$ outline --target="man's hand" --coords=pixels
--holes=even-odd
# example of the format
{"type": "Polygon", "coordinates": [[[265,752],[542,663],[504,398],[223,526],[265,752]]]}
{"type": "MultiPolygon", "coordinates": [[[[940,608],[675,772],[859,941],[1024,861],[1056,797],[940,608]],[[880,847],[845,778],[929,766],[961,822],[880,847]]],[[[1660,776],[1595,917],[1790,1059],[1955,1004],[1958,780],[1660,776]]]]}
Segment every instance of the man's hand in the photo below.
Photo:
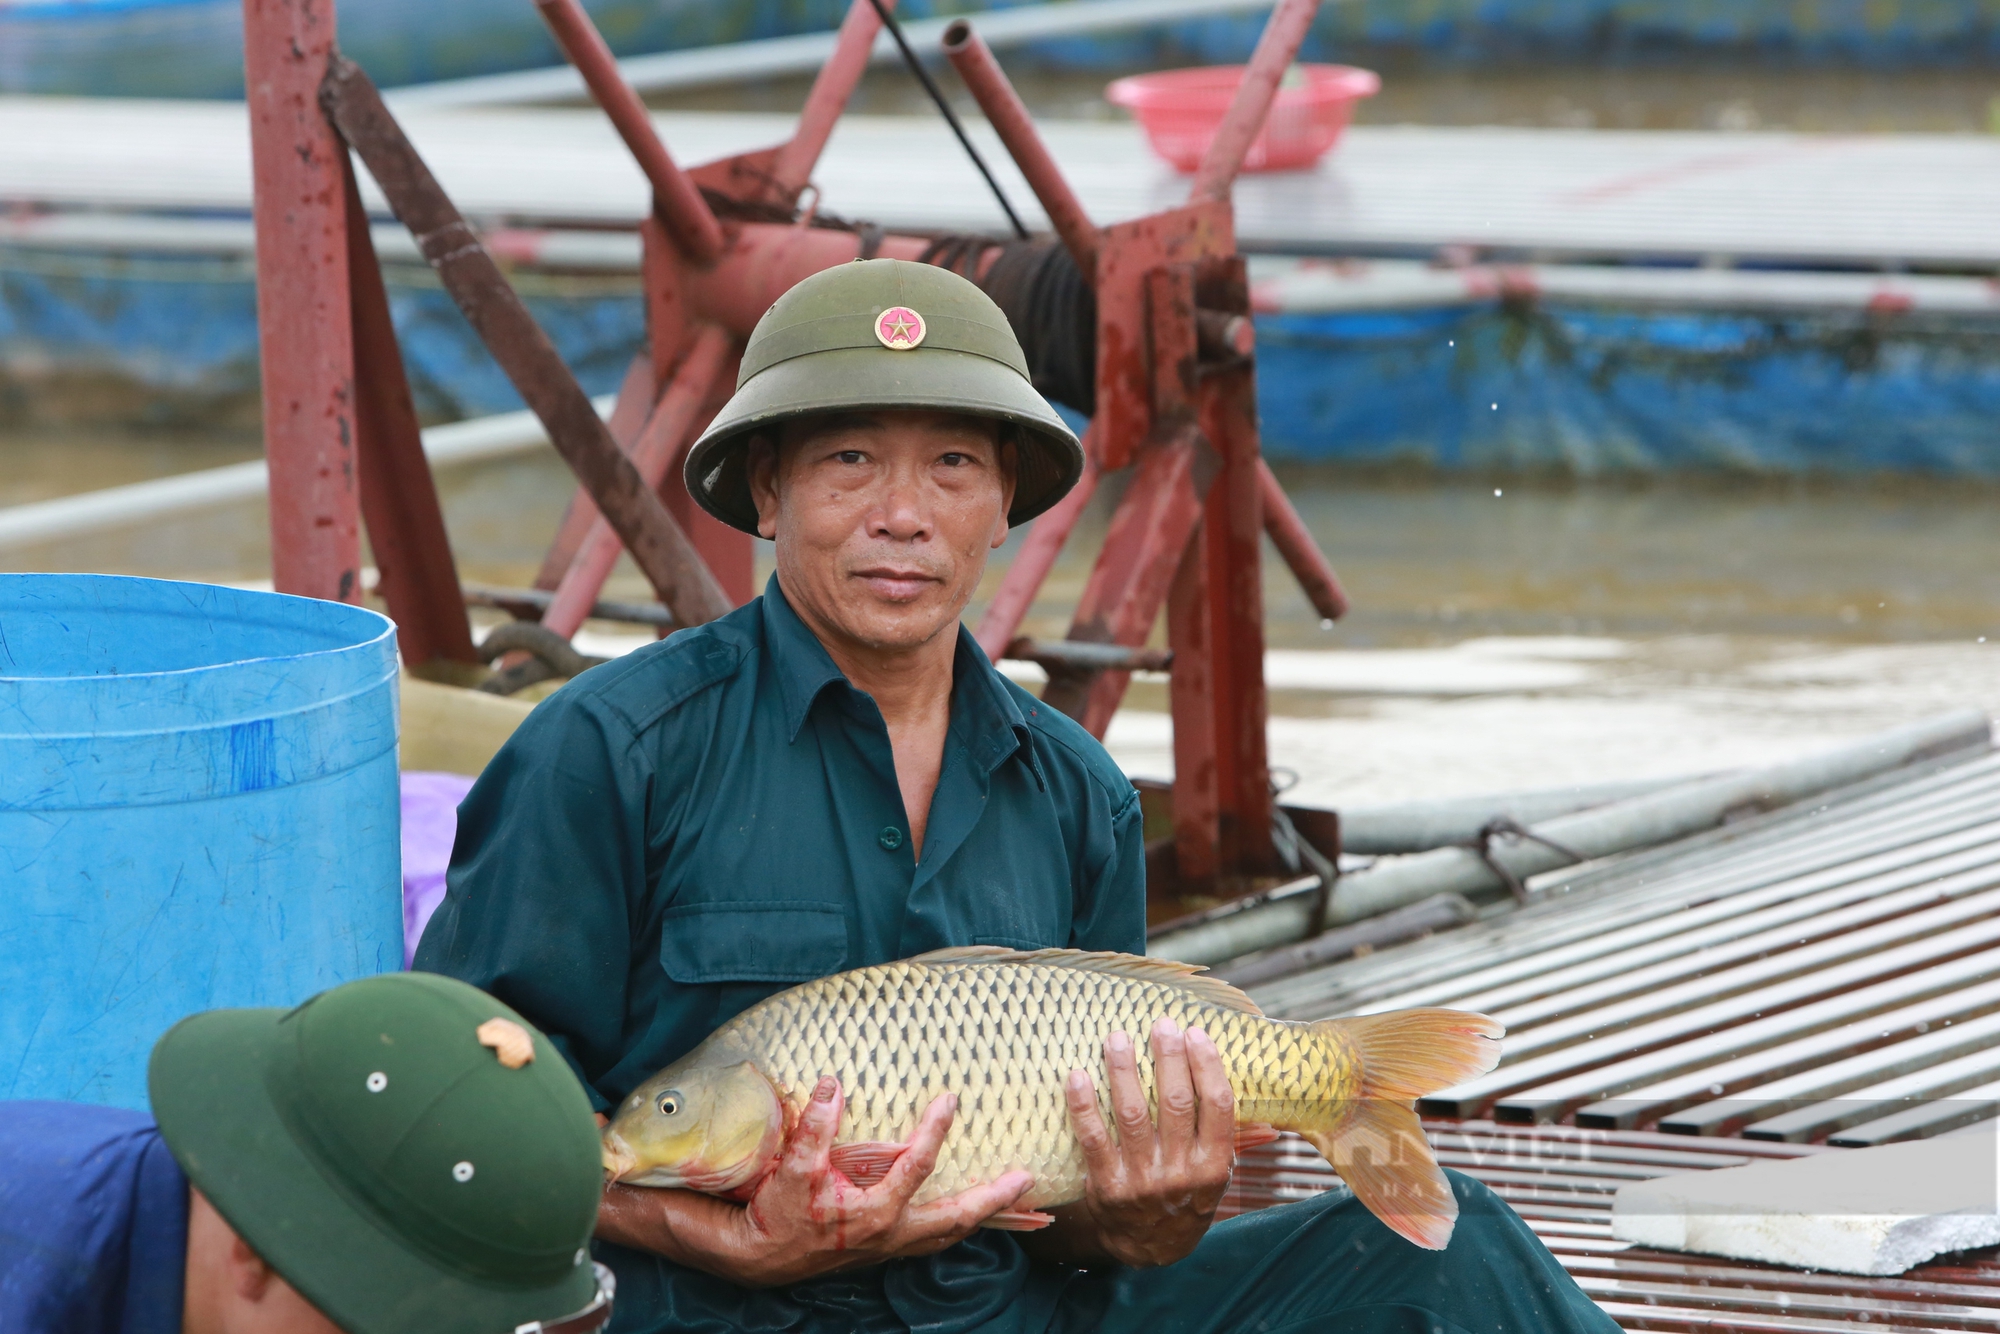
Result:
{"type": "Polygon", "coordinates": [[[941,1095],[926,1110],[907,1149],[875,1186],[858,1188],[829,1164],[844,1104],[837,1080],[820,1080],[777,1166],[757,1187],[746,1207],[687,1191],[609,1186],[601,1206],[597,1235],[616,1243],[648,1251],[747,1287],[775,1286],[901,1257],[934,1253],[965,1239],[982,1221],[1014,1204],[1033,1182],[1029,1173],[1017,1171],[944,1199],[914,1206],[909,1202],[932,1170],[956,1109],[956,1097],[941,1095]]]}
{"type": "Polygon", "coordinates": [[[1058,1225],[1074,1258],[1089,1259],[1093,1251],[1124,1264],[1143,1267],[1169,1264],[1189,1254],[1209,1228],[1228,1185],[1235,1161],[1235,1106],[1227,1072],[1211,1039],[1198,1027],[1183,1034],[1171,1019],[1160,1019],[1151,1034],[1158,1107],[1157,1124],[1140,1083],[1132,1041],[1123,1033],[1113,1033],[1104,1045],[1111,1104],[1118,1131],[1115,1142],[1104,1124],[1092,1079],[1082,1070],[1071,1071],[1066,1090],[1071,1121],[1083,1149],[1087,1172],[1087,1195],[1058,1225]]]}

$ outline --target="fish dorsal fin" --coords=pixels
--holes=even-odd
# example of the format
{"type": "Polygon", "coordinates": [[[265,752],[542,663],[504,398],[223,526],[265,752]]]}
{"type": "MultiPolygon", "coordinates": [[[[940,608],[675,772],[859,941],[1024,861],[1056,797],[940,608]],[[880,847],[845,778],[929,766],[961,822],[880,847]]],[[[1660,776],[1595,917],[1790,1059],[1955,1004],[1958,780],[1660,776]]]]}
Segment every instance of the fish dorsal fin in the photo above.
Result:
{"type": "Polygon", "coordinates": [[[975,945],[943,948],[911,957],[906,962],[933,966],[960,963],[1019,962],[1029,957],[1027,953],[1007,947],[975,945]]]}
{"type": "Polygon", "coordinates": [[[1028,964],[1116,975],[1180,989],[1205,1002],[1229,1010],[1259,1015],[1263,1012],[1249,996],[1221,979],[1204,975],[1203,966],[1171,960],[1113,952],[1090,952],[1062,948],[1024,951],[994,946],[964,946],[942,949],[915,956],[905,962],[930,966],[977,964],[1028,964]]]}

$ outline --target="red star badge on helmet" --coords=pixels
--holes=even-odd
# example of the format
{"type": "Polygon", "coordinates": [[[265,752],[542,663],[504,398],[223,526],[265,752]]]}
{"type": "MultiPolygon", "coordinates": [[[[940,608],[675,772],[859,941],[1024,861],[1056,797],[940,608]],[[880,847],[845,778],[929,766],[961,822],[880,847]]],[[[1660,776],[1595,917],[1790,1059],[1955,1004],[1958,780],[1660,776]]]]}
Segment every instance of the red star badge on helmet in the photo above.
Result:
{"type": "Polygon", "coordinates": [[[922,316],[909,307],[893,306],[883,311],[876,321],[874,331],[879,341],[890,350],[908,350],[922,343],[926,334],[926,327],[922,316]]]}

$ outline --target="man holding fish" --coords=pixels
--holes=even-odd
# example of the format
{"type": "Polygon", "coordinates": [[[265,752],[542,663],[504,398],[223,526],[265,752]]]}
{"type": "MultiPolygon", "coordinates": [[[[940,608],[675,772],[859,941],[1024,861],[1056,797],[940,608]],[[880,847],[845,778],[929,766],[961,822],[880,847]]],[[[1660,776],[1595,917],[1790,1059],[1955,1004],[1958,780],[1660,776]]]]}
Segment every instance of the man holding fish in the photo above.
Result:
{"type": "Polygon", "coordinates": [[[689,453],[686,482],[709,514],[776,542],[776,572],[763,596],[732,614],[587,673],[542,704],[489,766],[462,807],[447,899],[425,933],[416,964],[481,985],[540,1026],[577,1068],[608,1126],[597,1252],[619,1277],[615,1330],[877,1330],[1017,1334],[1077,1330],[1597,1331],[1614,1329],[1497,1197],[1430,1160],[1409,1099],[1492,1064],[1499,1029],[1481,1017],[1434,1010],[1308,1025],[1279,1025],[1227,985],[1143,958],[1144,872],[1138,795],[1094,738],[999,675],[959,623],[993,547],[1068,491],[1083,465],[1076,439],[1030,384],[1023,354],[999,309],[968,281],[937,267],[874,259],[815,274],[774,304],[747,344],[735,394],[689,453]],[[1355,1190],[1212,1225],[1240,1140],[1264,1137],[1294,1128],[1324,1151],[1355,1190]]]}

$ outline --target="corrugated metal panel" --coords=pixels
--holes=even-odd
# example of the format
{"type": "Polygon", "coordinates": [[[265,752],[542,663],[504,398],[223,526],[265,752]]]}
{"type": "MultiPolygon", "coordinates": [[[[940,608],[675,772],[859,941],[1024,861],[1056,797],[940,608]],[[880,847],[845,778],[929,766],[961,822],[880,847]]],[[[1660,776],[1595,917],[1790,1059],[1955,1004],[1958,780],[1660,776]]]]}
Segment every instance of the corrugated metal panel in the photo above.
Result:
{"type": "MultiPolygon", "coordinates": [[[[1693,1139],[1656,1133],[1595,1131],[1563,1126],[1510,1127],[1488,1122],[1426,1122],[1439,1161],[1485,1182],[1525,1219],[1589,1296],[1628,1330],[1700,1331],[1704,1334],[1809,1334],[1886,1326],[1896,1330],[2000,1331],[2000,1261],[1991,1250],[1944,1257],[1897,1278],[1865,1278],[1800,1272],[1747,1262],[1649,1250],[1612,1239],[1609,1214],[1616,1189],[1626,1182],[1682,1171],[1737,1166],[1760,1160],[1835,1151],[1816,1146],[1726,1139],[1693,1139]]],[[[1338,1186],[1337,1178],[1312,1147],[1290,1135],[1244,1155],[1223,1212],[1229,1214],[1308,1197],[1338,1186]]]]}
{"type": "Polygon", "coordinates": [[[1275,983],[1255,993],[1270,1013],[1298,1019],[1438,1004],[1484,1011],[1509,1025],[1504,1057],[1496,1071],[1423,1101],[1426,1114],[1701,1136],[1743,1133],[1753,1139],[1868,1143],[1933,1134],[1993,1114],[2000,1091],[2000,755],[1988,754],[1919,772],[1905,771],[1804,810],[1781,811],[1675,845],[1545,876],[1534,887],[1539,901],[1454,931],[1275,983]]]}

